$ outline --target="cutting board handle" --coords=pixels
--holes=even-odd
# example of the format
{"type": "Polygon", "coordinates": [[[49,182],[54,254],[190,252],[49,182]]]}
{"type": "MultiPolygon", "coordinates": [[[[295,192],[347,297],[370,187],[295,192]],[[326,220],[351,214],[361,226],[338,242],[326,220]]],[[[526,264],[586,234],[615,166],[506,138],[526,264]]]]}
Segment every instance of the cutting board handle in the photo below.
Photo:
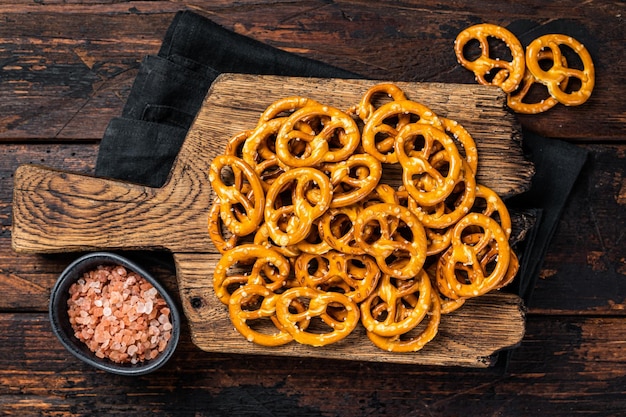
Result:
{"type": "MultiPolygon", "coordinates": [[[[157,189],[140,185],[55,170],[35,165],[22,165],[15,172],[14,183],[12,245],[16,252],[43,253],[112,249],[171,249],[184,239],[193,248],[194,237],[186,234],[185,227],[177,210],[182,211],[191,204],[185,194],[174,192],[172,185],[157,189]],[[174,219],[179,227],[174,232],[170,224],[174,219]]],[[[203,233],[197,237],[195,247],[209,245],[204,228],[200,228],[203,233]]],[[[197,228],[201,219],[187,222],[189,229],[197,228]]]]}

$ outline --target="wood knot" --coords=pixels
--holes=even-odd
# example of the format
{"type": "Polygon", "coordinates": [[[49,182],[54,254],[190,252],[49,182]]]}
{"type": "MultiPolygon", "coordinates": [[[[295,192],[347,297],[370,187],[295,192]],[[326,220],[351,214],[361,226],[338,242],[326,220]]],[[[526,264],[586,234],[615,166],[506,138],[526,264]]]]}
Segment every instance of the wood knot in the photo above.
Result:
{"type": "Polygon", "coordinates": [[[197,310],[198,309],[202,308],[205,304],[204,298],[197,296],[194,297],[190,298],[190,303],[191,307],[197,310]]]}

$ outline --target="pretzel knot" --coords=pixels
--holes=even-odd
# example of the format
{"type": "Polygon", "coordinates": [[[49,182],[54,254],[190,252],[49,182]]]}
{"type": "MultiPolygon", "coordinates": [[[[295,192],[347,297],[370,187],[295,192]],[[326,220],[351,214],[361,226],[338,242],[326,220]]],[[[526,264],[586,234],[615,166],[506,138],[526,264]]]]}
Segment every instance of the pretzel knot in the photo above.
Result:
{"type": "Polygon", "coordinates": [[[280,246],[286,246],[295,244],[305,239],[310,232],[314,220],[321,216],[329,208],[332,197],[332,191],[330,182],[327,176],[320,171],[313,168],[295,168],[287,171],[279,176],[272,184],[267,192],[264,216],[270,238],[280,246]],[[290,190],[291,205],[280,205],[280,194],[290,190]],[[313,190],[317,199],[314,203],[308,200],[307,194],[313,190]]]}
{"type": "Polygon", "coordinates": [[[254,170],[242,160],[230,155],[219,155],[212,161],[209,171],[209,181],[219,200],[220,208],[220,216],[226,228],[232,233],[239,236],[244,236],[255,232],[262,220],[265,203],[265,195],[260,181],[254,170]],[[226,184],[223,178],[228,174],[232,175],[231,180],[232,184],[226,184]],[[251,199],[245,195],[246,191],[252,193],[251,199]],[[235,214],[237,210],[241,215],[235,214]]]}
{"type": "Polygon", "coordinates": [[[441,122],[435,113],[427,107],[422,104],[409,100],[390,101],[376,109],[363,128],[361,141],[364,150],[382,162],[391,164],[399,162],[395,153],[394,144],[399,131],[407,125],[407,122],[398,123],[398,118],[408,117],[411,123],[418,123],[432,125],[437,128],[442,129],[441,122]]]}
{"type": "Polygon", "coordinates": [[[459,63],[464,67],[474,72],[478,82],[485,85],[494,85],[498,86],[507,93],[515,90],[524,77],[525,65],[524,49],[514,34],[502,27],[485,23],[472,26],[460,32],[455,41],[454,48],[459,63]],[[495,38],[504,42],[511,53],[511,61],[498,58],[491,58],[489,38],[495,38]],[[471,40],[477,40],[481,50],[481,55],[473,60],[466,58],[464,49],[471,40]]]}
{"type": "Polygon", "coordinates": [[[215,293],[222,303],[228,305],[231,294],[238,288],[247,284],[262,285],[273,291],[277,290],[286,285],[291,268],[288,260],[275,250],[254,244],[243,244],[225,252],[215,267],[213,283],[215,293]]]}
{"type": "Polygon", "coordinates": [[[290,167],[311,167],[323,162],[335,162],[347,159],[355,150],[360,142],[360,133],[355,121],[347,114],[333,107],[319,104],[302,107],[297,110],[283,123],[276,139],[276,155],[283,164],[290,167]],[[302,150],[298,146],[302,144],[302,150]]]}
{"type": "Polygon", "coordinates": [[[333,197],[330,207],[333,208],[346,206],[359,202],[368,196],[378,184],[382,176],[382,165],[377,159],[367,154],[355,154],[344,161],[333,163],[325,163],[319,169],[327,173],[333,188],[333,197]]]}
{"type": "MultiPolygon", "coordinates": [[[[352,110],[363,122],[367,122],[376,109],[374,102],[376,97],[383,94],[389,97],[394,101],[402,101],[407,99],[405,94],[400,88],[393,84],[387,83],[383,83],[374,86],[367,90],[359,102],[352,110]]],[[[408,123],[409,119],[408,115],[401,115],[399,121],[402,125],[408,123]]]]}
{"type": "Polygon", "coordinates": [[[584,103],[591,95],[595,81],[595,72],[593,63],[589,52],[581,43],[569,36],[558,34],[550,34],[539,37],[529,44],[526,51],[526,64],[529,71],[537,80],[546,86],[551,96],[566,106],[575,106],[584,103]],[[563,64],[561,46],[562,44],[570,48],[579,56],[583,66],[582,70],[570,68],[563,64]],[[541,52],[544,48],[548,48],[552,54],[552,66],[548,69],[544,69],[540,66],[541,52]],[[563,87],[563,83],[572,78],[580,80],[580,89],[568,93],[563,87]]]}
{"type": "Polygon", "coordinates": [[[263,285],[247,284],[233,292],[228,302],[229,316],[234,327],[240,333],[249,341],[264,346],[279,346],[291,342],[293,338],[283,327],[277,319],[275,314],[276,310],[276,302],[279,296],[263,285]],[[274,332],[263,332],[261,326],[252,327],[251,322],[266,322],[268,318],[274,325],[269,327],[274,332]]]}
{"type": "MultiPolygon", "coordinates": [[[[476,180],[474,174],[466,161],[462,161],[463,168],[452,192],[445,200],[430,206],[418,204],[412,197],[408,199],[408,206],[425,227],[436,229],[444,229],[453,225],[466,215],[472,208],[476,198],[476,180]]],[[[441,154],[437,154],[431,159],[431,163],[436,167],[440,162],[445,162],[441,154]]]]}
{"type": "MultiPolygon", "coordinates": [[[[543,99],[537,102],[531,103],[524,101],[529,97],[532,86],[540,81],[526,68],[524,76],[518,88],[507,95],[507,105],[516,112],[526,114],[537,114],[548,110],[558,104],[558,100],[551,96],[543,99]]],[[[548,63],[550,67],[553,66],[553,53],[549,50],[541,50],[535,58],[540,63],[548,63]]],[[[565,91],[567,87],[569,78],[565,78],[560,85],[561,90],[565,91]]],[[[565,56],[561,56],[561,65],[567,68],[567,61],[565,56]]]]}
{"type": "Polygon", "coordinates": [[[403,168],[403,183],[406,189],[419,205],[432,206],[446,199],[452,192],[456,184],[456,180],[460,175],[463,161],[454,142],[444,131],[429,125],[413,123],[406,126],[398,133],[395,144],[395,148],[398,161],[403,168]],[[439,158],[437,159],[438,165],[443,169],[437,169],[436,165],[431,164],[431,157],[436,154],[439,158]]]}
{"type": "Polygon", "coordinates": [[[331,251],[324,254],[303,254],[299,256],[294,264],[294,270],[296,278],[300,285],[324,291],[340,292],[353,301],[359,303],[369,296],[375,288],[380,278],[380,271],[375,261],[367,255],[346,255],[336,251],[331,251]]]}
{"type": "Polygon", "coordinates": [[[359,322],[360,315],[358,306],[345,295],[335,292],[323,292],[309,287],[295,287],[287,290],[279,296],[276,305],[276,315],[279,321],[286,331],[290,333],[294,340],[302,344],[319,347],[334,343],[345,338],[352,332],[359,322]],[[293,303],[300,303],[305,306],[305,311],[293,311],[293,303]],[[302,323],[306,323],[306,328],[303,328],[302,323]]]}
{"type": "Polygon", "coordinates": [[[420,350],[437,335],[439,327],[442,312],[440,299],[435,291],[431,291],[430,296],[430,309],[425,319],[429,320],[426,325],[420,324],[412,329],[403,334],[392,336],[382,336],[372,332],[367,332],[367,336],[373,344],[383,350],[391,352],[415,352],[420,350]]]}
{"type": "Polygon", "coordinates": [[[404,334],[419,324],[425,317],[431,306],[431,282],[426,272],[422,270],[416,277],[406,280],[396,279],[384,274],[376,291],[361,304],[361,321],[368,332],[387,337],[404,334]]]}
{"type": "Polygon", "coordinates": [[[437,285],[442,294],[453,299],[463,297],[474,297],[482,295],[492,290],[498,286],[507,273],[511,256],[511,251],[506,234],[495,220],[481,213],[470,213],[454,226],[451,246],[440,259],[437,272],[437,285]]]}
{"type": "Polygon", "coordinates": [[[365,252],[375,258],[380,269],[384,273],[396,278],[408,279],[417,275],[424,264],[426,257],[427,244],[425,230],[418,218],[408,209],[399,205],[384,203],[379,203],[367,207],[360,212],[355,223],[354,235],[356,243],[363,248],[365,252]],[[398,223],[393,222],[398,219],[398,223]]]}

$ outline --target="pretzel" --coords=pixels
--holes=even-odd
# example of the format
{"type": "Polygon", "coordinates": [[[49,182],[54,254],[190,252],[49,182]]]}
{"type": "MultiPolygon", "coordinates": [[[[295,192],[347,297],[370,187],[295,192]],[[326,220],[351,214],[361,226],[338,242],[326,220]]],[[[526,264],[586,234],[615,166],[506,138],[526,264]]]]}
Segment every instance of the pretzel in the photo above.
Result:
{"type": "MultiPolygon", "coordinates": [[[[551,96],[534,103],[528,103],[524,101],[528,95],[533,85],[539,83],[539,80],[526,68],[524,76],[517,90],[512,92],[507,95],[507,105],[516,112],[526,114],[537,114],[548,110],[558,104],[558,100],[551,96]]],[[[537,62],[548,61],[553,65],[553,55],[551,50],[541,50],[536,57],[537,62]]],[[[561,90],[565,91],[567,87],[569,78],[565,78],[560,85],[561,90]]],[[[567,61],[565,56],[561,56],[561,65],[567,68],[567,61]]]]}
{"type": "Polygon", "coordinates": [[[276,304],[278,295],[263,285],[247,284],[237,289],[230,297],[228,304],[229,316],[234,327],[240,333],[250,342],[265,346],[279,346],[291,342],[293,338],[282,326],[275,316],[276,304]],[[250,326],[251,322],[257,320],[261,321],[265,319],[270,319],[274,325],[274,333],[267,333],[254,329],[250,326]],[[258,307],[254,309],[249,307],[251,305],[258,307]]]}
{"type": "Polygon", "coordinates": [[[258,124],[256,128],[250,132],[242,147],[242,157],[249,165],[253,167],[258,163],[263,160],[271,159],[275,157],[275,144],[276,136],[286,119],[286,117],[276,118],[258,124]]]}
{"type": "Polygon", "coordinates": [[[208,233],[213,243],[218,250],[222,254],[236,246],[238,241],[238,236],[233,234],[227,237],[223,233],[220,216],[221,206],[219,202],[215,201],[209,210],[208,233]]]}
{"type": "Polygon", "coordinates": [[[287,290],[280,295],[276,303],[276,315],[279,321],[286,331],[290,333],[294,340],[302,344],[319,347],[340,341],[349,335],[359,322],[359,309],[357,305],[343,294],[332,292],[323,292],[309,287],[296,287],[287,290]],[[301,312],[291,312],[291,307],[297,300],[306,306],[306,310],[301,312]],[[309,324],[312,319],[316,319],[323,327],[318,329],[313,323],[309,324]],[[307,323],[308,328],[303,328],[302,322],[307,323]]]}
{"type": "Polygon", "coordinates": [[[360,255],[366,253],[356,242],[354,238],[354,224],[362,206],[354,204],[349,206],[328,209],[320,218],[318,225],[318,230],[321,237],[331,248],[342,253],[360,255]]]}
{"type": "Polygon", "coordinates": [[[423,270],[414,278],[403,280],[398,280],[386,274],[382,276],[379,286],[375,292],[371,295],[360,305],[361,311],[361,321],[368,332],[387,337],[404,334],[419,324],[429,311],[431,303],[431,285],[429,276],[423,270]]]}
{"type": "Polygon", "coordinates": [[[273,291],[277,290],[285,285],[291,268],[288,260],[276,251],[259,245],[251,244],[243,244],[225,252],[214,270],[213,286],[217,297],[222,303],[228,305],[230,295],[234,292],[233,287],[240,287],[246,284],[262,285],[273,291]],[[243,271],[229,273],[230,269],[243,264],[252,264],[249,268],[243,271]]]}
{"type": "Polygon", "coordinates": [[[212,161],[209,171],[209,181],[220,202],[220,216],[226,228],[235,235],[244,236],[254,232],[263,219],[263,211],[265,204],[265,195],[259,179],[253,169],[241,159],[228,155],[219,155],[212,161]],[[243,192],[241,184],[226,185],[221,178],[222,170],[226,167],[230,167],[236,176],[241,174],[250,186],[253,196],[252,202],[243,192]],[[234,204],[240,207],[245,211],[245,216],[236,217],[233,212],[234,204]]]}
{"type": "Polygon", "coordinates": [[[458,62],[464,67],[474,72],[477,81],[481,84],[498,86],[507,93],[514,91],[522,80],[525,70],[525,61],[524,50],[521,44],[514,34],[502,27],[492,24],[485,23],[472,26],[459,33],[453,45],[458,62]],[[499,39],[505,43],[511,54],[512,60],[508,61],[497,58],[490,58],[489,37],[499,39]],[[464,51],[465,46],[472,40],[478,40],[482,54],[477,59],[473,60],[466,58],[464,51]],[[486,78],[493,74],[491,81],[486,78]]]}
{"type": "Polygon", "coordinates": [[[333,163],[326,163],[321,165],[320,169],[327,173],[333,187],[333,198],[330,205],[331,208],[343,207],[360,201],[370,194],[378,184],[382,174],[382,165],[377,159],[368,154],[354,154],[344,161],[333,163]]]}
{"type": "Polygon", "coordinates": [[[387,337],[379,335],[373,332],[367,332],[367,336],[373,344],[383,350],[390,352],[416,352],[420,350],[437,335],[439,328],[442,311],[439,298],[434,290],[430,295],[430,308],[427,314],[428,324],[422,329],[418,329],[414,328],[403,334],[387,337]]]}
{"type": "Polygon", "coordinates": [[[321,171],[311,168],[295,168],[287,171],[279,176],[272,184],[267,192],[264,216],[271,239],[279,245],[284,246],[292,245],[304,239],[309,233],[314,220],[321,216],[330,205],[332,194],[330,181],[321,171]],[[276,202],[280,193],[293,184],[291,205],[282,207],[276,207],[276,202]],[[319,187],[317,195],[319,199],[314,205],[307,199],[306,194],[312,185],[319,187]],[[288,219],[284,228],[279,227],[279,222],[286,217],[288,219]]]}
{"type": "Polygon", "coordinates": [[[509,212],[504,202],[495,191],[483,185],[479,184],[476,187],[476,195],[475,206],[482,207],[481,213],[482,213],[490,217],[494,217],[498,222],[508,238],[510,237],[512,230],[512,224],[509,212]],[[476,201],[484,201],[484,207],[476,201]]]}
{"type": "MultiPolygon", "coordinates": [[[[395,101],[407,100],[406,96],[402,90],[394,84],[386,83],[378,84],[368,89],[362,97],[358,104],[351,109],[351,113],[355,113],[363,122],[367,122],[376,109],[373,102],[376,96],[382,94],[386,95],[395,101]]],[[[401,115],[398,120],[400,128],[404,124],[408,123],[409,119],[407,115],[401,115]]]]}
{"type": "Polygon", "coordinates": [[[384,203],[379,203],[367,207],[360,212],[355,223],[354,234],[356,243],[363,248],[365,252],[375,258],[382,272],[396,278],[410,279],[418,274],[425,262],[427,245],[425,232],[423,226],[414,214],[408,209],[399,205],[384,203]],[[399,219],[407,234],[410,235],[408,239],[397,231],[401,226],[393,227],[392,219],[399,219]],[[370,226],[376,228],[376,233],[372,238],[367,231],[370,226]]]}
{"type": "Polygon", "coordinates": [[[416,123],[428,124],[440,129],[442,128],[441,122],[435,113],[427,107],[422,104],[408,100],[401,100],[387,103],[376,109],[364,126],[361,139],[363,148],[366,152],[373,156],[383,163],[388,163],[392,164],[398,161],[395,152],[395,147],[393,146],[399,131],[407,125],[404,123],[399,123],[395,126],[389,125],[389,121],[404,115],[413,118],[417,118],[416,123]]]}
{"type": "Polygon", "coordinates": [[[395,151],[398,161],[403,168],[403,183],[406,189],[419,205],[426,206],[433,206],[443,201],[449,196],[456,185],[456,180],[460,175],[462,164],[462,160],[454,142],[444,131],[431,125],[414,123],[406,126],[397,134],[395,145],[395,151]],[[438,154],[438,164],[445,166],[445,172],[443,173],[430,163],[432,154],[438,154]],[[446,163],[441,163],[443,158],[446,163]],[[420,181],[415,180],[420,177],[420,181]]]}
{"type": "Polygon", "coordinates": [[[549,34],[537,38],[528,45],[526,52],[526,64],[529,71],[537,80],[546,86],[551,96],[566,106],[574,106],[582,104],[590,97],[595,83],[595,71],[592,59],[587,49],[579,42],[573,38],[562,34],[549,34]],[[578,56],[582,62],[583,70],[569,68],[563,64],[561,44],[571,48],[578,56]],[[552,53],[552,66],[546,70],[540,67],[541,52],[544,48],[548,48],[552,53]],[[578,78],[581,84],[577,91],[569,92],[564,91],[562,83],[571,78],[578,78]]]}
{"type": "Polygon", "coordinates": [[[282,163],[290,167],[305,167],[314,166],[322,162],[336,162],[344,160],[351,156],[359,144],[360,135],[359,130],[354,120],[347,114],[333,107],[319,104],[313,104],[298,109],[283,123],[276,139],[276,155],[282,163]],[[319,128],[312,131],[300,129],[302,125],[308,126],[312,119],[318,119],[320,123],[319,128]],[[294,142],[304,144],[304,151],[299,155],[294,154],[293,149],[294,142]]]}
{"type": "Polygon", "coordinates": [[[463,149],[464,157],[474,174],[478,171],[478,151],[474,140],[470,134],[461,124],[454,120],[442,117],[440,117],[443,129],[447,134],[451,135],[454,140],[460,144],[463,149]]]}
{"type": "MultiPolygon", "coordinates": [[[[412,198],[408,200],[408,205],[424,226],[429,228],[438,229],[443,229],[453,225],[468,213],[474,204],[476,196],[476,180],[472,171],[467,162],[463,160],[462,176],[457,181],[452,194],[447,199],[432,206],[421,206],[412,198]]],[[[436,165],[442,157],[439,155],[435,155],[431,162],[436,165]]]]}
{"type": "Polygon", "coordinates": [[[378,282],[380,275],[380,271],[375,261],[368,256],[360,255],[345,255],[336,251],[332,251],[319,255],[305,253],[298,256],[294,265],[295,276],[300,285],[324,291],[340,290],[347,297],[357,303],[362,301],[371,294],[378,282]]]}
{"type": "Polygon", "coordinates": [[[451,246],[440,259],[437,275],[437,285],[442,294],[453,299],[461,297],[476,297],[496,288],[508,271],[511,252],[506,235],[495,220],[481,213],[470,213],[454,226],[451,246]],[[463,235],[467,230],[477,227],[483,231],[474,235],[478,238],[473,242],[474,238],[463,240],[463,235]],[[493,247],[489,247],[490,244],[495,245],[495,256],[484,257],[493,247]],[[483,262],[495,260],[495,264],[488,269],[483,262]],[[462,274],[456,271],[464,271],[462,274]]]}
{"type": "Polygon", "coordinates": [[[282,117],[286,117],[301,108],[311,105],[318,105],[320,104],[316,101],[306,97],[296,96],[290,96],[278,100],[269,105],[263,112],[259,118],[258,125],[261,125],[269,121],[278,117],[282,114],[282,117]]]}

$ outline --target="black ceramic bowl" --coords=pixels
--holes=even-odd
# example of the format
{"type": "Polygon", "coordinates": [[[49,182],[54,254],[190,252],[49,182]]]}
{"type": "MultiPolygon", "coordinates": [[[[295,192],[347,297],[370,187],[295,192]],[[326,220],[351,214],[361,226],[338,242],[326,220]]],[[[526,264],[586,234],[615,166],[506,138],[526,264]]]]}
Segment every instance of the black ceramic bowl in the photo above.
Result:
{"type": "Polygon", "coordinates": [[[63,271],[52,290],[50,299],[49,312],[52,330],[66,349],[79,359],[99,369],[121,375],[143,375],[156,370],[166,363],[175,351],[180,336],[181,318],[174,301],[157,280],[135,263],[117,254],[104,252],[97,252],[85,255],[76,260],[63,271]],[[82,277],[85,272],[95,269],[98,265],[122,265],[128,270],[135,272],[153,285],[165,300],[171,311],[170,320],[172,327],[171,337],[166,348],[155,359],[147,360],[135,364],[127,363],[116,363],[108,359],[100,359],[81,341],[75,337],[69,319],[67,302],[69,297],[69,289],[72,284],[82,277]]]}

